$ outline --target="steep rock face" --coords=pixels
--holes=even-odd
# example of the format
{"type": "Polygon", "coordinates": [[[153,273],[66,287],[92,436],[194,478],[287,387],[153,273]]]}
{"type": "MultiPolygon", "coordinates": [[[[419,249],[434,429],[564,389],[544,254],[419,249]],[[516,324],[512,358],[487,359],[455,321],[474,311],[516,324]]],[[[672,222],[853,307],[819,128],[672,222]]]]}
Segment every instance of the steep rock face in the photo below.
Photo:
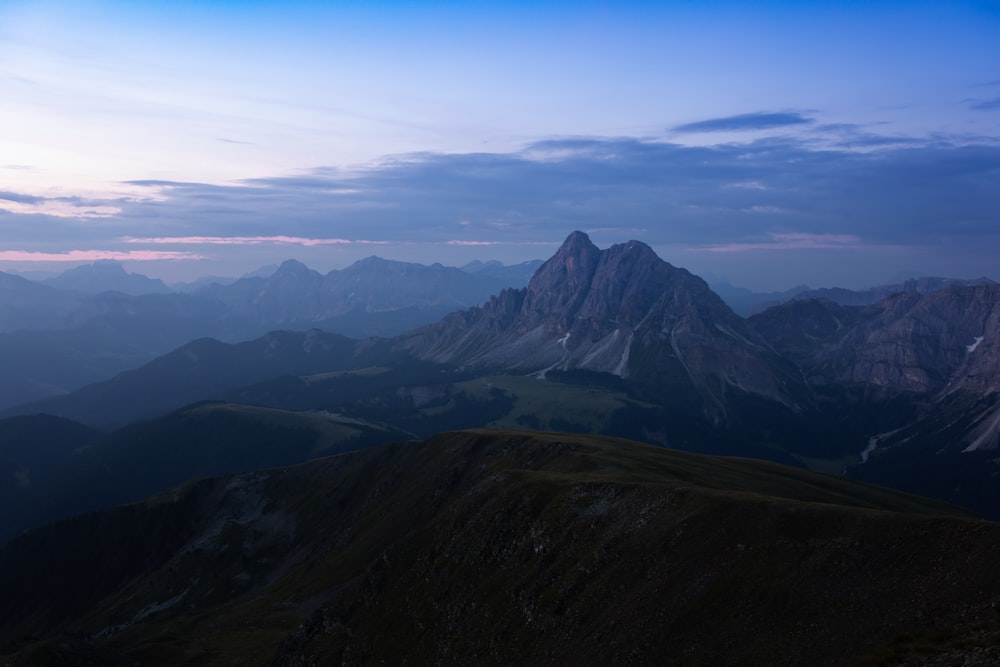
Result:
{"type": "Polygon", "coordinates": [[[898,396],[917,407],[887,428],[869,433],[869,445],[852,473],[866,479],[948,499],[993,514],[997,502],[996,481],[1000,468],[989,456],[965,456],[1000,449],[1000,285],[989,284],[959,287],[948,287],[923,295],[916,292],[898,293],[872,306],[851,307],[818,300],[787,303],[750,318],[751,323],[780,352],[796,362],[812,387],[836,392],[848,387],[860,388],[865,401],[890,400],[898,396]]]}
{"type": "Polygon", "coordinates": [[[851,308],[821,301],[797,301],[773,308],[751,318],[751,323],[778,351],[797,363],[812,383],[861,383],[896,391],[927,393],[960,388],[981,393],[996,387],[996,373],[1000,368],[997,340],[1000,332],[1000,285],[945,288],[925,295],[914,292],[898,293],[872,306],[851,308]]]}
{"type": "Polygon", "coordinates": [[[788,383],[793,382],[784,362],[699,278],[660,259],[649,247],[635,240],[600,251],[583,232],[573,232],[553,257],[540,267],[525,290],[507,290],[480,308],[454,314],[441,322],[400,338],[400,347],[429,360],[475,366],[488,366],[543,376],[550,370],[584,369],[611,373],[638,380],[660,378],[673,383],[679,375],[713,403],[721,405],[728,387],[792,405],[788,383]]]}

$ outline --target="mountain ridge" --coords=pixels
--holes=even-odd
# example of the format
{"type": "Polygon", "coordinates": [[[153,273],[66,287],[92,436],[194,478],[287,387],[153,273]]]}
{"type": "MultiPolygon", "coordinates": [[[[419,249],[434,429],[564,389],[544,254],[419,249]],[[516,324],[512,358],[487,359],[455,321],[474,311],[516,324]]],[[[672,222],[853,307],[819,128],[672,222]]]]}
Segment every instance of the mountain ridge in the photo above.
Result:
{"type": "Polygon", "coordinates": [[[648,246],[635,240],[600,251],[583,232],[573,232],[556,253],[539,268],[525,289],[504,291],[479,308],[454,314],[440,322],[402,336],[399,348],[435,362],[500,368],[544,377],[547,371],[578,369],[611,373],[623,378],[641,378],[651,367],[659,371],[670,366],[704,397],[707,412],[724,414],[726,388],[765,397],[791,408],[797,405],[793,388],[797,381],[762,339],[699,278],[660,259],[648,246]]]}
{"type": "Polygon", "coordinates": [[[983,665],[998,654],[976,634],[1000,597],[994,553],[1000,542],[998,525],[951,516],[948,508],[879,488],[757,461],[707,457],[595,436],[474,430],[368,449],[295,466],[191,482],[143,503],[66,521],[23,536],[0,550],[2,642],[22,651],[7,660],[93,653],[124,661],[166,665],[183,656],[196,663],[289,665],[387,661],[513,663],[547,655],[562,663],[643,663],[674,655],[679,664],[849,664],[882,656],[958,655],[983,665]],[[74,575],[80,567],[91,569],[87,582],[74,575]],[[53,551],[47,545],[60,542],[79,546],[53,551]],[[32,634],[42,642],[16,644],[32,634]]]}

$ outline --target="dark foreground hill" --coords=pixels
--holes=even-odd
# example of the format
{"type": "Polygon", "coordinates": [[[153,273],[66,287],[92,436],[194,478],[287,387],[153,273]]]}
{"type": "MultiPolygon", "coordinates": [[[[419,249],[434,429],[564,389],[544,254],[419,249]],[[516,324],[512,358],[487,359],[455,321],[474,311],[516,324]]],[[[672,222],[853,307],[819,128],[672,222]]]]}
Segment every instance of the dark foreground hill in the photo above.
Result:
{"type": "Polygon", "coordinates": [[[15,665],[115,664],[310,665],[347,664],[572,664],[795,665],[874,664],[903,659],[908,664],[995,664],[1000,657],[996,605],[1000,603],[1000,525],[961,516],[947,506],[880,488],[758,461],[705,457],[610,438],[470,430],[375,448],[285,468],[196,481],[140,504],[62,522],[27,534],[0,550],[0,643],[10,654],[0,662],[15,665]]]}
{"type": "Polygon", "coordinates": [[[325,412],[297,412],[205,401],[154,419],[141,421],[112,432],[101,432],[65,419],[41,415],[0,419],[0,544],[29,529],[56,520],[140,500],[192,479],[292,464],[413,436],[389,426],[325,412]]]}

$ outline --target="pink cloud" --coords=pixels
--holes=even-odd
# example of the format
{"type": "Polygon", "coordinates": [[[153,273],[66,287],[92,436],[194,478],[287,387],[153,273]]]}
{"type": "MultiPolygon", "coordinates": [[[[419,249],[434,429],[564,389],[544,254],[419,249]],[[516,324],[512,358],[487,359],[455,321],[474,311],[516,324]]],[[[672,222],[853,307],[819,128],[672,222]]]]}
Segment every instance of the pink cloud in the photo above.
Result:
{"type": "Polygon", "coordinates": [[[459,240],[450,240],[443,243],[446,245],[457,246],[548,246],[559,245],[558,242],[522,241],[481,241],[459,240]]]}
{"type": "Polygon", "coordinates": [[[708,246],[692,250],[717,253],[733,253],[766,250],[836,249],[857,248],[861,243],[861,239],[855,235],[835,234],[813,234],[797,233],[774,233],[768,234],[773,241],[753,243],[736,243],[708,246]]]}
{"type": "Polygon", "coordinates": [[[333,238],[313,238],[278,235],[276,236],[234,236],[230,237],[210,236],[160,237],[141,238],[131,237],[122,237],[121,241],[132,244],[168,244],[191,245],[257,245],[268,244],[314,246],[327,245],[374,244],[387,243],[382,241],[352,240],[333,238]]]}
{"type": "Polygon", "coordinates": [[[185,260],[194,260],[205,259],[205,257],[194,253],[169,251],[151,251],[147,250],[133,251],[85,250],[71,250],[63,252],[0,251],[0,261],[21,262],[91,262],[101,260],[136,261],[185,260]]]}

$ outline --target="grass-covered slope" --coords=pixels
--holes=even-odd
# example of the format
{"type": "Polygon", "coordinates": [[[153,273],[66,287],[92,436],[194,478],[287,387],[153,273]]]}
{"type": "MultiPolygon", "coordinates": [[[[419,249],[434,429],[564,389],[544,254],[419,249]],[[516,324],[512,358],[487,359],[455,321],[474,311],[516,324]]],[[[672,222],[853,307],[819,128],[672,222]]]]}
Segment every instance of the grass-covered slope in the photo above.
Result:
{"type": "Polygon", "coordinates": [[[10,645],[12,664],[61,664],[85,656],[107,664],[637,664],[849,664],[863,660],[953,658],[981,665],[998,658],[996,605],[1000,600],[1000,525],[965,517],[948,506],[881,488],[758,461],[707,457],[603,437],[475,430],[354,452],[295,466],[194,482],[145,502],[53,525],[24,536],[0,550],[0,645],[10,645]]]}
{"type": "Polygon", "coordinates": [[[12,500],[0,509],[0,543],[25,530],[55,520],[137,501],[192,479],[292,464],[315,458],[409,437],[397,429],[337,414],[297,412],[218,402],[196,404],[155,419],[139,422],[110,433],[99,433],[68,420],[48,416],[20,417],[0,421],[0,471],[6,475],[0,488],[0,498],[12,500]],[[8,441],[3,437],[23,422],[21,438],[8,441]]]}

